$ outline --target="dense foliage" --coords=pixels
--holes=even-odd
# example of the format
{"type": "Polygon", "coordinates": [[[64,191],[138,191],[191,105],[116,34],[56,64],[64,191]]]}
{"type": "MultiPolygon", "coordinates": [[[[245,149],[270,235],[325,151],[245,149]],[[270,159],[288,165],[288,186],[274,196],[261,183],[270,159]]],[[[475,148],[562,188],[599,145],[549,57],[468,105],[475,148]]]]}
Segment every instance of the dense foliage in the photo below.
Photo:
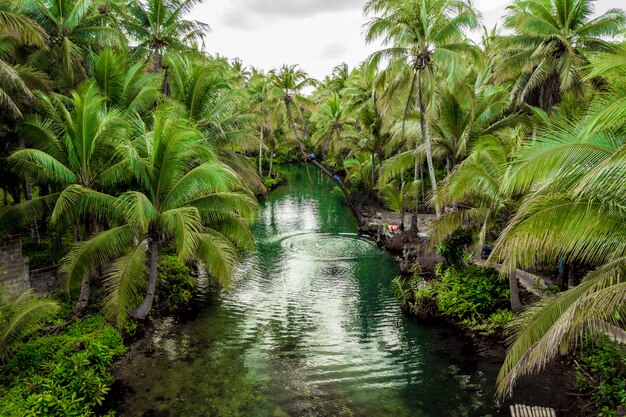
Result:
{"type": "Polygon", "coordinates": [[[80,417],[92,415],[96,406],[101,405],[113,382],[113,378],[108,371],[114,357],[124,352],[123,340],[119,332],[107,324],[103,316],[92,316],[72,325],[57,335],[36,338],[24,345],[2,369],[2,380],[7,382],[0,388],[3,392],[0,398],[0,414],[8,416],[62,416],[80,417]]]}
{"type": "MultiPolygon", "coordinates": [[[[582,340],[609,334],[613,340],[625,341],[626,293],[626,16],[621,8],[594,15],[593,0],[512,0],[499,28],[482,28],[479,14],[469,2],[453,0],[369,0],[364,6],[366,42],[380,42],[382,48],[354,69],[342,64],[323,80],[313,80],[295,64],[266,72],[202,51],[207,24],[185,18],[197,0],[82,1],[78,0],[6,0],[0,4],[0,182],[3,196],[0,212],[0,235],[21,234],[35,266],[57,263],[78,317],[93,306],[119,328],[129,328],[150,315],[154,301],[169,299],[173,307],[188,301],[193,282],[186,265],[205,269],[214,280],[227,284],[240,251],[254,247],[250,226],[257,207],[254,196],[277,184],[274,161],[307,161],[335,181],[336,191],[358,215],[356,197],[366,197],[402,214],[411,213],[410,230],[418,227],[418,216],[426,210],[437,216],[429,237],[452,265],[431,282],[398,282],[402,298],[476,326],[502,326],[512,318],[502,299],[508,294],[510,309],[519,314],[513,324],[510,348],[498,381],[499,396],[509,395],[520,377],[540,370],[557,355],[578,349],[582,340]],[[588,271],[578,286],[563,273],[564,291],[522,310],[516,269],[555,269],[588,271]],[[460,265],[463,248],[472,242],[480,249],[484,243],[494,244],[488,263],[500,263],[508,285],[489,270],[460,265]],[[480,43],[469,38],[474,31],[483,30],[480,43]]],[[[5,334],[1,359],[6,362],[33,331],[45,322],[55,304],[27,293],[12,299],[3,297],[0,318],[5,334]]],[[[96,347],[55,369],[37,370],[38,380],[55,381],[85,371],[81,364],[88,362],[97,374],[109,357],[96,347]]],[[[94,404],[58,387],[62,405],[42,393],[44,406],[86,410],[94,404]]],[[[95,387],[74,387],[92,392],[95,387]]]]}
{"type": "Polygon", "coordinates": [[[435,316],[443,316],[481,334],[490,335],[497,331],[501,333],[514,317],[508,308],[509,291],[507,282],[501,278],[496,270],[471,264],[467,265],[461,264],[452,267],[448,267],[441,263],[436,266],[434,279],[426,280],[420,275],[416,274],[410,277],[397,277],[394,282],[397,297],[403,303],[405,308],[419,317],[425,319],[435,316]]]}

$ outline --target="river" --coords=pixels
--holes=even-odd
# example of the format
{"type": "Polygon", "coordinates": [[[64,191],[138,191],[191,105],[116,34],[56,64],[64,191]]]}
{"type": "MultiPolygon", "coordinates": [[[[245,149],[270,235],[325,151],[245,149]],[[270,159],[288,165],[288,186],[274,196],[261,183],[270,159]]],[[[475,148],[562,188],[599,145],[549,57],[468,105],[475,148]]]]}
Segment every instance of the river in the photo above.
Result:
{"type": "Polygon", "coordinates": [[[118,406],[119,416],[126,417],[275,416],[452,417],[498,415],[492,402],[492,380],[462,365],[459,350],[464,341],[448,328],[421,325],[403,315],[393,295],[392,280],[399,272],[397,261],[368,238],[356,235],[357,224],[355,218],[333,193],[331,183],[313,167],[295,166],[282,168],[288,183],[263,199],[254,231],[258,250],[243,257],[230,287],[225,289],[210,286],[203,291],[195,317],[181,323],[168,319],[159,324],[149,336],[152,349],[131,359],[125,376],[126,393],[118,406]]]}

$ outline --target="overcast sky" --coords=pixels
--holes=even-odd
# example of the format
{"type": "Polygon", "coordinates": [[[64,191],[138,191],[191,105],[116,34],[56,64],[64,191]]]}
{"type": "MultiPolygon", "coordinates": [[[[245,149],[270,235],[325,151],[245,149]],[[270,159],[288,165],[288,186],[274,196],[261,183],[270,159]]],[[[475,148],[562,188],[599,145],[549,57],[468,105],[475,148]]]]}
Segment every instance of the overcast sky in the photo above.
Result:
{"type": "MultiPolygon", "coordinates": [[[[214,31],[206,38],[206,50],[213,54],[217,53],[231,58],[240,57],[245,64],[268,70],[286,64],[298,64],[312,76],[321,80],[336,65],[345,61],[351,68],[361,62],[376,49],[375,45],[365,45],[362,25],[367,21],[361,12],[365,0],[206,0],[191,13],[191,18],[208,23],[214,31]]],[[[504,13],[508,0],[475,0],[475,4],[482,13],[483,21],[488,27],[492,27],[504,13]]],[[[597,13],[601,13],[612,7],[624,7],[623,0],[598,0],[595,8],[597,13]]]]}

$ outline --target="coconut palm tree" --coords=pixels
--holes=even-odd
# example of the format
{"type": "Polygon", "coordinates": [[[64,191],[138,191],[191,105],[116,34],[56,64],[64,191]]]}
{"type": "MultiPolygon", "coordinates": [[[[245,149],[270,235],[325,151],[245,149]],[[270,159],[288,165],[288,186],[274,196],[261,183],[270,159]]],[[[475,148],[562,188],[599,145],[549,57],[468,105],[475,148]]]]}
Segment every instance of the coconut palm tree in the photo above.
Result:
{"type": "Polygon", "coordinates": [[[160,95],[161,78],[147,71],[148,64],[140,61],[132,65],[126,55],[107,48],[97,55],[93,64],[93,78],[104,101],[104,106],[115,108],[130,115],[146,116],[148,111],[153,109],[160,95]]]}
{"type": "Polygon", "coordinates": [[[56,313],[59,308],[58,304],[54,301],[48,298],[36,297],[31,289],[13,298],[9,298],[5,293],[0,292],[0,364],[6,362],[22,345],[24,339],[39,329],[56,313]]]}
{"type": "Polygon", "coordinates": [[[131,38],[138,44],[134,47],[136,54],[146,57],[152,65],[152,72],[160,72],[164,66],[163,58],[167,53],[176,55],[193,49],[198,42],[204,42],[204,38],[210,30],[209,26],[202,22],[194,20],[186,20],[185,16],[201,1],[197,0],[133,0],[128,7],[129,17],[124,23],[126,30],[131,38]]]}
{"type": "Polygon", "coordinates": [[[77,0],[25,0],[23,8],[24,12],[39,24],[47,32],[49,39],[49,46],[35,51],[29,59],[35,67],[52,74],[57,80],[62,90],[69,90],[87,77],[88,71],[87,55],[91,52],[97,52],[105,47],[121,48],[126,46],[126,39],[118,28],[117,16],[107,10],[119,8],[115,0],[105,0],[99,3],[93,1],[77,0]]]}
{"type": "Polygon", "coordinates": [[[539,107],[548,112],[559,102],[562,94],[569,91],[581,92],[583,87],[581,70],[589,63],[589,55],[608,51],[610,47],[610,39],[623,33],[626,17],[622,9],[611,9],[599,16],[593,18],[593,0],[518,0],[509,6],[504,25],[515,33],[502,37],[499,45],[502,52],[500,70],[502,76],[516,79],[510,94],[519,103],[527,103],[539,107]]]}
{"type": "Polygon", "coordinates": [[[315,146],[321,149],[321,154],[323,158],[329,150],[337,151],[335,150],[342,148],[342,139],[345,139],[345,135],[350,135],[352,129],[353,123],[348,117],[348,108],[342,102],[338,93],[332,93],[328,99],[321,105],[313,117],[316,127],[316,131],[312,136],[312,140],[315,146]]]}
{"type": "MultiPolygon", "coordinates": [[[[462,54],[475,52],[465,40],[462,30],[475,28],[477,24],[477,16],[470,6],[464,2],[453,0],[425,0],[418,2],[406,0],[368,0],[364,9],[366,14],[377,14],[368,22],[366,40],[370,42],[380,39],[386,47],[370,56],[370,61],[377,62],[384,58],[390,61],[390,69],[396,70],[405,81],[401,85],[409,85],[407,103],[404,114],[406,120],[410,102],[417,86],[417,108],[419,112],[421,133],[424,144],[431,185],[433,194],[437,193],[437,182],[432,157],[430,128],[427,118],[427,100],[425,96],[428,89],[432,94],[436,68],[449,65],[462,54]]],[[[437,203],[435,209],[437,217],[441,214],[437,203]]]]}
{"type": "Polygon", "coordinates": [[[158,253],[164,247],[172,244],[182,261],[200,261],[208,272],[222,283],[226,283],[231,275],[237,254],[235,243],[243,248],[250,248],[254,240],[248,227],[256,208],[255,200],[242,184],[237,174],[221,162],[206,144],[202,132],[187,120],[178,118],[167,109],[160,109],[155,115],[152,130],[143,125],[144,131],[126,150],[139,156],[135,172],[139,190],[125,192],[116,197],[100,193],[79,185],[72,186],[71,190],[75,196],[75,211],[84,214],[94,212],[107,217],[114,227],[74,246],[62,263],[61,272],[70,282],[80,281],[97,269],[110,265],[103,282],[106,294],[105,304],[109,315],[121,324],[128,314],[137,319],[144,319],[150,312],[156,290],[158,253]],[[142,302],[137,305],[142,290],[146,292],[142,302]]]}
{"type": "MultiPolygon", "coordinates": [[[[33,218],[41,218],[52,212],[53,224],[60,228],[74,227],[76,239],[80,238],[79,222],[83,222],[86,237],[97,232],[104,218],[91,214],[82,218],[73,211],[72,194],[68,189],[71,184],[78,184],[85,188],[101,190],[111,188],[133,177],[126,169],[126,156],[117,151],[116,145],[128,134],[127,124],[117,109],[106,109],[103,105],[104,101],[94,83],[88,83],[72,94],[71,98],[55,94],[49,96],[39,95],[40,104],[45,110],[45,118],[37,115],[27,117],[20,125],[20,130],[26,139],[28,148],[15,151],[7,160],[14,172],[23,177],[33,179],[36,183],[52,187],[55,192],[5,209],[1,217],[4,224],[29,224],[33,218]]],[[[76,306],[77,311],[84,309],[88,302],[90,291],[90,278],[86,276],[81,285],[81,294],[76,306]]]]}
{"type": "Polygon", "coordinates": [[[29,101],[34,101],[33,89],[47,90],[51,87],[45,74],[29,66],[20,65],[15,62],[16,50],[17,46],[30,46],[40,48],[45,47],[47,39],[45,31],[37,22],[20,12],[16,4],[10,0],[0,4],[0,109],[7,111],[14,121],[21,118],[24,104],[29,101]]]}
{"type": "Polygon", "coordinates": [[[222,161],[232,167],[245,180],[249,187],[262,191],[263,187],[252,163],[243,154],[256,148],[257,141],[253,131],[255,116],[252,110],[251,98],[247,90],[233,86],[228,63],[213,59],[200,61],[184,58],[169,57],[165,60],[169,66],[170,95],[188,110],[187,116],[200,127],[213,150],[217,153],[222,161]]]}
{"type": "MultiPolygon", "coordinates": [[[[495,229],[498,221],[505,221],[515,210],[518,204],[513,195],[504,187],[504,183],[507,166],[513,152],[510,146],[494,137],[484,137],[475,145],[467,159],[462,162],[444,181],[436,197],[441,205],[450,205],[456,208],[451,211],[447,211],[433,223],[430,240],[433,245],[442,241],[460,227],[468,225],[476,230],[478,235],[478,248],[482,247],[488,236],[489,232],[495,229]]],[[[512,311],[521,311],[521,304],[516,275],[511,272],[509,285],[512,311]]]]}
{"type": "MultiPolygon", "coordinates": [[[[511,192],[524,192],[528,195],[497,241],[491,259],[502,261],[506,270],[554,264],[560,261],[583,263],[594,268],[579,285],[542,302],[522,314],[513,327],[512,342],[498,379],[498,393],[502,396],[509,394],[520,376],[539,371],[557,355],[569,352],[586,336],[592,337],[607,333],[615,340],[625,342],[626,248],[623,241],[626,230],[626,184],[618,179],[626,177],[626,142],[622,133],[626,125],[619,111],[607,118],[606,108],[624,108],[623,96],[610,90],[593,105],[591,114],[576,123],[570,121],[559,128],[540,133],[537,139],[523,147],[508,173],[505,185],[511,192]],[[619,104],[610,101],[619,99],[619,104]]],[[[618,71],[623,78],[624,67],[610,62],[615,56],[609,56],[598,66],[618,71]]],[[[608,75],[603,71],[591,71],[596,74],[608,75]]]]}

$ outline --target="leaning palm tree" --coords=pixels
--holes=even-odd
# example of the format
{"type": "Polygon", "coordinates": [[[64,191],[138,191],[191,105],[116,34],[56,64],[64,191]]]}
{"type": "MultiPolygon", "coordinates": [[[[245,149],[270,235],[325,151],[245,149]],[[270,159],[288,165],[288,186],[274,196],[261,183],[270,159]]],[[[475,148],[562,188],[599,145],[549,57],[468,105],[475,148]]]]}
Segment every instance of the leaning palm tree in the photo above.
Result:
{"type": "Polygon", "coordinates": [[[518,103],[525,103],[537,106],[548,112],[559,102],[563,93],[568,91],[581,92],[583,87],[581,70],[588,64],[590,55],[610,50],[610,39],[623,34],[626,17],[622,9],[611,9],[599,16],[593,18],[593,0],[518,0],[509,6],[504,25],[515,33],[502,37],[499,43],[502,53],[499,69],[502,76],[516,79],[511,94],[518,103]]]}
{"type": "MultiPolygon", "coordinates": [[[[578,285],[529,309],[515,322],[509,350],[498,379],[498,393],[502,396],[510,393],[519,377],[539,371],[558,354],[564,354],[575,348],[585,336],[593,337],[606,333],[615,340],[625,342],[626,286],[626,182],[618,180],[626,177],[626,142],[622,133],[626,126],[617,113],[608,121],[604,110],[614,104],[601,97],[590,116],[539,135],[538,139],[526,145],[510,168],[506,185],[512,192],[525,192],[528,196],[497,241],[491,259],[502,261],[505,270],[510,271],[517,267],[531,267],[554,264],[563,261],[567,263],[579,262],[594,268],[578,285]]],[[[623,108],[623,96],[615,96],[609,91],[608,96],[620,101],[623,108]]]]}
{"type": "Polygon", "coordinates": [[[0,364],[5,363],[22,345],[24,339],[41,328],[56,312],[59,308],[58,304],[54,301],[48,298],[44,298],[36,297],[30,289],[14,298],[9,298],[4,292],[0,292],[0,364]]]}
{"type": "MultiPolygon", "coordinates": [[[[428,90],[433,91],[436,68],[450,65],[463,54],[475,52],[465,40],[463,30],[477,27],[477,16],[469,4],[455,0],[423,0],[418,2],[406,0],[368,0],[364,9],[367,14],[376,14],[367,25],[367,41],[372,42],[381,38],[386,47],[370,56],[370,61],[377,62],[384,58],[390,60],[390,68],[398,72],[401,80],[400,85],[408,86],[408,96],[404,114],[405,121],[412,97],[417,86],[417,107],[420,119],[421,136],[425,146],[425,152],[433,195],[437,193],[437,183],[432,156],[430,128],[427,117],[427,101],[425,95],[428,90]]],[[[440,208],[436,203],[435,208],[437,218],[440,214],[440,208]]]]}
{"type": "Polygon", "coordinates": [[[106,292],[105,305],[108,313],[121,324],[128,314],[137,319],[144,319],[150,312],[155,295],[157,280],[157,262],[159,251],[166,246],[173,246],[181,260],[200,262],[210,274],[225,284],[231,275],[237,255],[236,244],[243,248],[251,248],[253,237],[248,227],[257,206],[253,196],[243,186],[237,174],[221,162],[206,144],[202,133],[189,121],[170,115],[168,110],[162,109],[156,112],[152,130],[145,129],[139,137],[124,147],[131,154],[140,156],[133,167],[139,190],[126,192],[118,197],[109,196],[78,185],[72,186],[75,211],[83,214],[93,212],[108,218],[113,227],[74,247],[62,262],[61,272],[70,282],[79,281],[99,268],[108,268],[103,284],[106,292]],[[138,303],[141,298],[141,291],[145,291],[142,302],[138,303]]]}

